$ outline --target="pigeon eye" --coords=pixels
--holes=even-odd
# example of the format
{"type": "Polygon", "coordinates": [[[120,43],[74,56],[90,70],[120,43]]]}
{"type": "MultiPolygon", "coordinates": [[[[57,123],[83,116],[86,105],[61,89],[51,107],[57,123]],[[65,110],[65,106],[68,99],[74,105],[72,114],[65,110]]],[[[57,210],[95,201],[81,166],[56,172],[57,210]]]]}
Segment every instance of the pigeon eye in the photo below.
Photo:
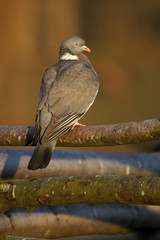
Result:
{"type": "Polygon", "coordinates": [[[79,44],[75,43],[76,46],[79,44]]]}

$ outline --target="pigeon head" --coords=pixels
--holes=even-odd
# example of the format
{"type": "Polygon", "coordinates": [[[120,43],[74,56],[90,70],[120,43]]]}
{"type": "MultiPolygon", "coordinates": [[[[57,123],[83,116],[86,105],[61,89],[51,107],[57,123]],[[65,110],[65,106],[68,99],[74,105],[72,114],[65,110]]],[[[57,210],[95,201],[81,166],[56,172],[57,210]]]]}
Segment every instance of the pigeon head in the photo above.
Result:
{"type": "Polygon", "coordinates": [[[78,57],[77,55],[81,54],[82,51],[85,51],[90,52],[90,49],[85,45],[85,41],[81,38],[77,36],[72,36],[68,38],[63,41],[60,47],[59,55],[61,60],[75,60],[77,59],[78,61],[78,57]]]}

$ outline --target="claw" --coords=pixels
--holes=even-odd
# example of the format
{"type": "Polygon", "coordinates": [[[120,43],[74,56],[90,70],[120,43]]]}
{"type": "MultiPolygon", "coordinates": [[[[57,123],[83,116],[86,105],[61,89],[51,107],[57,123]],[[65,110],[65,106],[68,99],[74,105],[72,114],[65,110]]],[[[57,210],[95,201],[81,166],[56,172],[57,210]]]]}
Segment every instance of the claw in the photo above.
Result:
{"type": "Polygon", "coordinates": [[[78,122],[77,122],[72,126],[71,131],[76,127],[82,126],[86,126],[85,125],[78,122]]]}

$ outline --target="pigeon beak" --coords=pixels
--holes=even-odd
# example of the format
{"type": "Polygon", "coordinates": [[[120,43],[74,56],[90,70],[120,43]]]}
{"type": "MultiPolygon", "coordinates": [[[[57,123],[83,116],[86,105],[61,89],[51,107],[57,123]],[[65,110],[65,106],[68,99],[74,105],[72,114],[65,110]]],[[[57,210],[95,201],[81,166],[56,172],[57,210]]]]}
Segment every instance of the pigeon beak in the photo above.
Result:
{"type": "Polygon", "coordinates": [[[86,46],[82,46],[82,51],[85,51],[90,53],[92,51],[86,46]]]}

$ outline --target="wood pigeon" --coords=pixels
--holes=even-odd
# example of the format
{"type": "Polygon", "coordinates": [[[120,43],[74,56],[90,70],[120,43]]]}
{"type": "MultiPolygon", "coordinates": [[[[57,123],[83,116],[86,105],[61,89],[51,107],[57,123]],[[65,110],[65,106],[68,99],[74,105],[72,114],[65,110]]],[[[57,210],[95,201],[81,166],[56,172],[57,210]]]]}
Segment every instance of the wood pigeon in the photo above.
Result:
{"type": "Polygon", "coordinates": [[[98,92],[99,84],[98,76],[90,62],[87,56],[82,53],[82,51],[90,52],[90,49],[85,45],[85,41],[81,38],[77,36],[71,36],[63,41],[60,46],[59,55],[59,60],[57,64],[53,65],[46,70],[42,79],[42,82],[40,90],[40,98],[35,121],[35,128],[34,139],[37,144],[32,156],[28,165],[28,169],[33,170],[40,168],[44,168],[48,165],[58,137],[59,137],[78,124],[78,120],[85,114],[93,103],[98,92]]]}

